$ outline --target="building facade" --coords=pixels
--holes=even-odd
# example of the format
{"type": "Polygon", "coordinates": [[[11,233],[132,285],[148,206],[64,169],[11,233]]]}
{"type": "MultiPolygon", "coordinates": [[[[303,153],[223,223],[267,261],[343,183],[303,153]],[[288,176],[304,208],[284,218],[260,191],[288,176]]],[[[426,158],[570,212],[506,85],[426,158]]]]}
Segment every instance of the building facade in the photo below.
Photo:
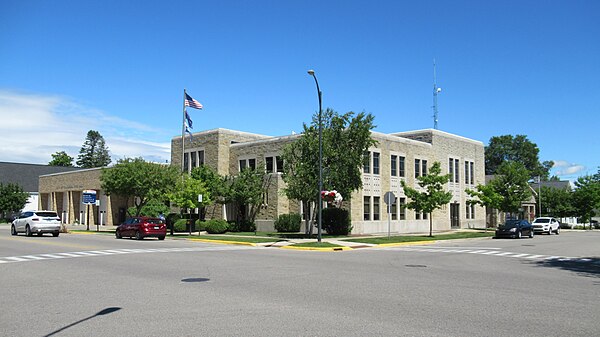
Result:
{"type": "MultiPolygon", "coordinates": [[[[372,136],[378,143],[365,154],[366,163],[362,169],[363,188],[352,194],[349,207],[353,226],[352,234],[362,234],[383,233],[389,230],[395,233],[412,233],[427,232],[429,228],[428,214],[417,213],[404,207],[407,200],[400,183],[404,181],[410,186],[417,187],[417,177],[426,173],[434,162],[440,162],[443,174],[450,174],[451,180],[446,187],[452,194],[451,202],[432,213],[434,230],[448,230],[454,228],[483,228],[485,224],[485,209],[475,205],[468,205],[465,189],[474,189],[476,185],[485,183],[484,157],[484,144],[480,142],[437,130],[423,130],[390,134],[372,132],[372,136]],[[385,192],[393,192],[397,201],[388,209],[384,201],[385,192]]],[[[274,221],[279,215],[293,212],[302,214],[300,202],[286,198],[281,191],[285,184],[281,177],[284,163],[281,159],[282,148],[301,135],[272,137],[224,129],[216,129],[196,133],[191,137],[185,137],[185,147],[182,146],[182,137],[173,137],[171,145],[171,162],[187,171],[201,165],[208,165],[222,175],[235,175],[245,168],[253,168],[267,171],[270,183],[264,197],[265,201],[256,219],[257,230],[272,230],[274,221]]],[[[213,205],[207,213],[208,218],[231,218],[226,205],[213,205]]]]}

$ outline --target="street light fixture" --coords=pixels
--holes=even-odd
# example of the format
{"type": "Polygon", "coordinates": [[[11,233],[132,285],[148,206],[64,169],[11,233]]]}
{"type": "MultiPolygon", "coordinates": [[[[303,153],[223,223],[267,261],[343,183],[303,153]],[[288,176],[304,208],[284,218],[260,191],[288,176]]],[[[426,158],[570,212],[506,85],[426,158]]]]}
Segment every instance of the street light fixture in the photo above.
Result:
{"type": "Polygon", "coordinates": [[[322,207],[321,192],[323,189],[323,180],[322,176],[323,172],[322,163],[322,95],[317,78],[313,69],[307,71],[308,74],[313,77],[315,81],[318,94],[319,106],[318,122],[319,138],[319,185],[317,202],[318,206],[318,225],[317,238],[319,243],[321,243],[322,229],[322,207]]]}

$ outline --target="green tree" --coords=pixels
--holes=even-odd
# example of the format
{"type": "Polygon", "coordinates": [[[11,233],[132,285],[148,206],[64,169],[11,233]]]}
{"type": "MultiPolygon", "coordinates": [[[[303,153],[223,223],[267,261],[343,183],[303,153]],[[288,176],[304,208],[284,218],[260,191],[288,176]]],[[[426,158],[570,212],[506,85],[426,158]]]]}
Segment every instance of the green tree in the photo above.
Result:
{"type": "Polygon", "coordinates": [[[175,188],[168,195],[169,200],[175,205],[183,209],[191,209],[203,207],[211,203],[211,199],[210,194],[203,182],[187,174],[183,174],[181,179],[178,180],[175,188]],[[202,195],[202,201],[198,202],[198,195],[202,195]]]}
{"type": "Polygon", "coordinates": [[[475,190],[466,189],[465,192],[474,199],[467,200],[467,204],[474,204],[479,205],[484,207],[488,207],[496,209],[500,209],[503,198],[499,193],[498,194],[492,184],[484,185],[478,184],[475,190]]]}
{"type": "MultiPolygon", "coordinates": [[[[141,209],[139,215],[141,216],[158,217],[162,213],[168,213],[170,208],[166,204],[164,201],[156,199],[150,199],[141,209]]],[[[137,210],[135,207],[131,207],[127,210],[129,214],[135,214],[137,210]]]]}
{"type": "MultiPolygon", "coordinates": [[[[540,216],[543,215],[550,215],[556,217],[566,217],[573,216],[575,210],[572,203],[572,193],[570,190],[543,186],[541,188],[542,204],[540,216]]],[[[536,195],[536,202],[539,206],[539,195],[536,195]]]]}
{"type": "Polygon", "coordinates": [[[504,163],[498,168],[496,176],[489,183],[495,192],[501,196],[500,202],[498,206],[498,210],[511,214],[519,213],[518,212],[523,202],[528,200],[531,196],[531,192],[528,181],[529,181],[529,172],[524,165],[518,162],[509,161],[504,163]]]}
{"type": "Polygon", "coordinates": [[[210,202],[206,204],[200,208],[200,219],[205,219],[206,215],[207,206],[213,204],[213,203],[224,204],[225,196],[225,178],[219,175],[214,169],[210,167],[205,165],[201,165],[201,166],[193,168],[191,172],[191,177],[200,181],[203,183],[207,191],[210,196],[210,202]]]}
{"type": "Polygon", "coordinates": [[[580,217],[580,219],[583,223],[590,222],[592,217],[596,215],[596,210],[600,208],[600,174],[588,175],[580,177],[575,181],[575,189],[572,196],[573,206],[575,210],[575,214],[580,217]]]}
{"type": "Polygon", "coordinates": [[[116,165],[110,168],[103,168],[100,179],[101,181],[101,187],[107,195],[116,194],[129,198],[133,198],[136,211],[136,216],[139,215],[143,207],[151,200],[168,200],[168,194],[175,186],[180,176],[179,170],[172,166],[147,162],[140,158],[126,158],[118,161],[116,165]]]}
{"type": "Polygon", "coordinates": [[[0,182],[0,213],[2,216],[2,218],[6,218],[11,213],[16,213],[22,210],[25,206],[29,197],[29,194],[23,191],[22,187],[20,185],[11,183],[4,184],[0,182]]]}
{"type": "MultiPolygon", "coordinates": [[[[370,114],[349,112],[341,115],[331,109],[326,109],[322,114],[323,190],[337,190],[349,202],[352,192],[362,187],[361,169],[363,162],[363,153],[377,142],[371,138],[371,131],[374,127],[374,116],[370,114]]],[[[285,164],[282,178],[287,183],[284,192],[289,199],[296,199],[303,203],[305,214],[310,212],[310,203],[320,200],[320,191],[318,191],[319,169],[318,163],[319,147],[318,137],[319,129],[318,113],[313,116],[311,125],[303,124],[303,133],[299,138],[285,147],[282,154],[285,164]]],[[[310,219],[306,216],[308,234],[313,227],[308,225],[310,219]]]]}
{"type": "Polygon", "coordinates": [[[498,170],[503,163],[508,162],[521,162],[529,172],[529,178],[539,176],[544,180],[549,179],[549,172],[555,162],[550,161],[545,161],[541,163],[539,160],[539,149],[537,145],[529,140],[525,135],[505,135],[501,136],[496,136],[491,138],[488,146],[485,147],[485,166],[486,174],[498,174],[498,170]]]}
{"type": "Polygon", "coordinates": [[[225,185],[224,202],[233,204],[236,211],[236,223],[241,224],[248,221],[253,223],[257,214],[264,202],[265,196],[270,184],[270,175],[265,174],[263,170],[244,169],[236,176],[230,176],[226,178],[225,185]]]}
{"type": "Polygon", "coordinates": [[[64,151],[60,151],[55,153],[50,156],[52,156],[52,160],[47,165],[54,166],[69,167],[73,167],[73,162],[74,158],[70,156],[64,151]]]}
{"type": "Polygon", "coordinates": [[[401,182],[405,194],[410,200],[405,206],[418,212],[428,213],[429,217],[430,228],[429,237],[433,236],[432,233],[432,212],[440,207],[449,203],[452,198],[452,193],[446,190],[444,185],[448,183],[450,176],[449,174],[441,175],[441,166],[439,162],[434,162],[428,174],[417,177],[417,182],[423,191],[422,191],[409,187],[403,179],[401,182]]]}
{"type": "Polygon", "coordinates": [[[86,139],[80,150],[77,162],[78,167],[87,168],[103,167],[108,165],[111,161],[108,149],[105,144],[105,141],[98,131],[90,130],[87,134],[86,139]]]}

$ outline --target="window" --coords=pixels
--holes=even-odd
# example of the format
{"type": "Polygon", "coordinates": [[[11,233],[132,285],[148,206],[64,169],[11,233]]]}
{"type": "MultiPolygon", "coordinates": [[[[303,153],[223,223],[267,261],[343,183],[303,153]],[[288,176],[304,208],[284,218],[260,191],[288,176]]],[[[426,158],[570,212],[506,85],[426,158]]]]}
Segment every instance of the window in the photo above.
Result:
{"type": "Polygon", "coordinates": [[[405,157],[401,156],[399,158],[399,176],[401,177],[405,177],[405,157]]]}
{"type": "Polygon", "coordinates": [[[184,153],[184,170],[185,172],[189,172],[189,153],[184,153]]]}
{"type": "Polygon", "coordinates": [[[391,219],[392,220],[397,220],[398,216],[397,212],[398,206],[398,199],[396,196],[395,201],[390,207],[391,219]]]}
{"type": "Polygon", "coordinates": [[[190,153],[191,159],[191,167],[192,169],[196,167],[197,167],[197,157],[196,152],[192,152],[190,153]]]}
{"type": "Polygon", "coordinates": [[[420,175],[420,159],[415,159],[415,178],[419,177],[420,175]]]}
{"type": "Polygon", "coordinates": [[[474,185],[474,162],[470,162],[470,184],[473,185],[474,185]]]}
{"type": "Polygon", "coordinates": [[[194,151],[186,152],[184,155],[184,171],[186,172],[190,172],[193,168],[198,167],[202,165],[204,165],[204,150],[199,150],[201,151],[194,151]]]}
{"type": "Polygon", "coordinates": [[[475,205],[473,204],[466,204],[466,219],[475,219],[475,205]]]}
{"type": "Polygon", "coordinates": [[[400,208],[400,212],[399,216],[400,220],[405,220],[406,218],[406,198],[402,197],[403,198],[399,198],[400,208]]]}
{"type": "Polygon", "coordinates": [[[455,175],[455,183],[459,183],[459,159],[455,159],[455,171],[454,169],[455,175]]]}
{"type": "Polygon", "coordinates": [[[373,220],[380,220],[380,197],[378,196],[374,196],[373,199],[373,220]]]}
{"type": "Polygon", "coordinates": [[[416,220],[420,220],[421,218],[421,212],[417,211],[415,211],[415,218],[416,220]]]}
{"type": "Polygon", "coordinates": [[[202,150],[200,151],[198,151],[199,165],[200,166],[205,164],[204,151],[202,150]]]}
{"type": "Polygon", "coordinates": [[[255,158],[251,158],[249,159],[240,159],[239,162],[239,170],[240,172],[245,169],[248,168],[253,170],[256,169],[256,160],[255,158]]]}
{"type": "Polygon", "coordinates": [[[270,156],[265,158],[265,162],[266,170],[267,173],[272,173],[276,172],[280,173],[283,172],[283,159],[281,156],[277,156],[273,157],[274,156],[270,156]]]}
{"type": "Polygon", "coordinates": [[[428,171],[427,170],[427,160],[422,160],[422,174],[423,176],[427,175],[428,171]]]}
{"type": "Polygon", "coordinates": [[[280,156],[276,156],[276,170],[279,174],[280,173],[284,172],[284,162],[282,157],[280,156]]]}
{"type": "Polygon", "coordinates": [[[398,156],[394,155],[391,155],[391,161],[390,159],[391,167],[391,176],[397,176],[397,162],[398,156]]]}
{"type": "Polygon", "coordinates": [[[465,172],[465,183],[469,183],[470,179],[469,176],[470,178],[469,171],[469,162],[467,161],[464,162],[465,172]]]}
{"type": "Polygon", "coordinates": [[[363,172],[366,173],[370,173],[370,152],[366,151],[363,155],[363,172]]]}
{"type": "Polygon", "coordinates": [[[367,221],[371,219],[370,216],[370,196],[364,196],[364,220],[367,221]]]}
{"type": "Polygon", "coordinates": [[[373,152],[373,174],[379,175],[380,165],[380,153],[376,152],[373,152]]]}
{"type": "Polygon", "coordinates": [[[459,167],[459,159],[453,158],[449,158],[449,170],[450,178],[449,182],[459,183],[460,170],[459,167]]]}

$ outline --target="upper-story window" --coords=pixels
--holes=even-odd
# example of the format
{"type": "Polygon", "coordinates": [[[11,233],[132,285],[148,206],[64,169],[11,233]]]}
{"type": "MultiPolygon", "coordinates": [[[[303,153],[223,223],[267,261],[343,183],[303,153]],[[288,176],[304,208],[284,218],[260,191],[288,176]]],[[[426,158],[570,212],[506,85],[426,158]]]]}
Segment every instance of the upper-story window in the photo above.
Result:
{"type": "Polygon", "coordinates": [[[268,173],[272,173],[276,172],[281,173],[283,172],[284,166],[283,158],[280,156],[269,156],[265,158],[266,172],[268,173]]]}
{"type": "Polygon", "coordinates": [[[205,161],[204,154],[204,150],[197,150],[193,149],[195,150],[190,150],[185,152],[184,155],[184,171],[187,172],[191,172],[192,168],[198,167],[204,165],[205,161]]]}
{"type": "Polygon", "coordinates": [[[465,183],[473,185],[474,183],[474,162],[465,160],[464,164],[465,170],[465,183]]]}
{"type": "Polygon", "coordinates": [[[405,177],[405,158],[404,156],[394,155],[390,155],[391,176],[396,177],[405,177]]]}
{"type": "Polygon", "coordinates": [[[428,169],[427,164],[427,160],[421,159],[415,159],[415,178],[416,178],[422,175],[427,175],[427,171],[428,169]]]}
{"type": "Polygon", "coordinates": [[[368,174],[372,172],[373,174],[378,175],[380,174],[380,154],[381,153],[377,152],[366,151],[363,155],[363,172],[368,174]]]}
{"type": "Polygon", "coordinates": [[[460,172],[459,159],[457,158],[448,158],[448,163],[450,178],[449,182],[459,183],[460,172]]]}

